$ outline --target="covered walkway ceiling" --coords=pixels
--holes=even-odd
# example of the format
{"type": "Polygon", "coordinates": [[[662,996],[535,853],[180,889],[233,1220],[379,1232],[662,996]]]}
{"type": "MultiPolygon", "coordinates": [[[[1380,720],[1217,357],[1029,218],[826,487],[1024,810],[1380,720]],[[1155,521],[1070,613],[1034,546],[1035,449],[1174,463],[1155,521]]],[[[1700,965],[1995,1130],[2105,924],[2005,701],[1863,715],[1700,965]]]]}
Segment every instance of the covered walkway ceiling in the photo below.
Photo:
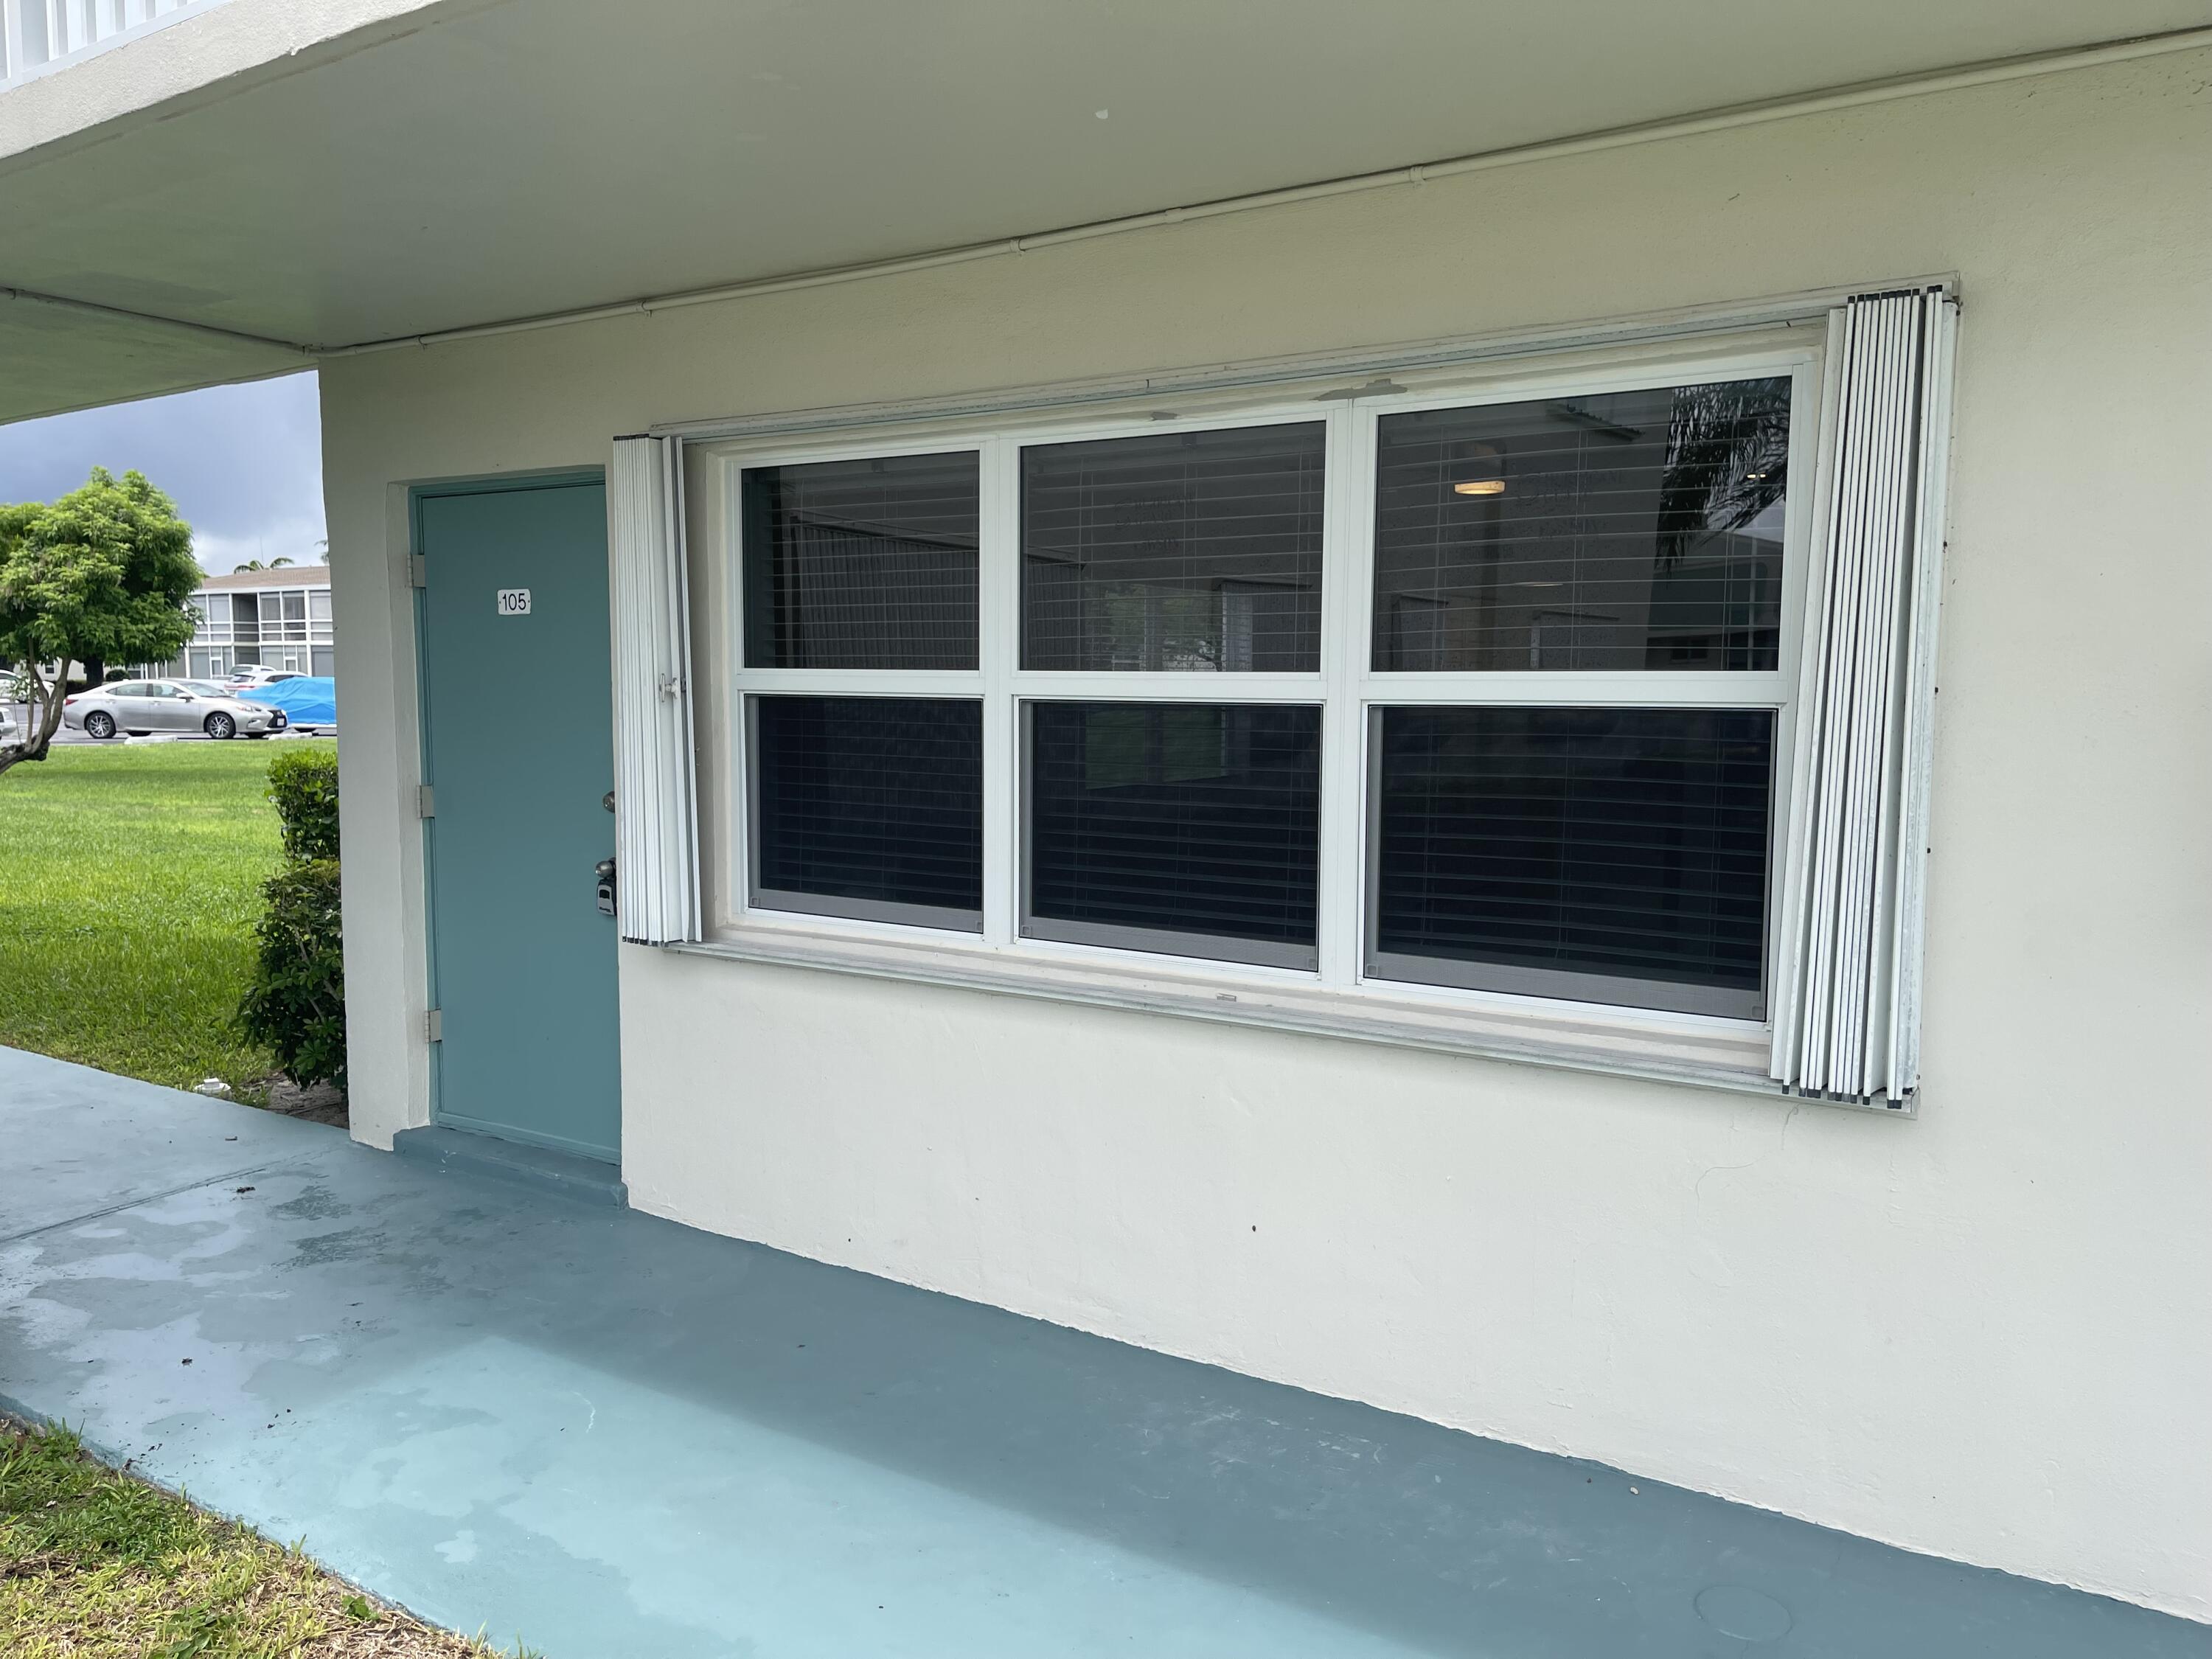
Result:
{"type": "Polygon", "coordinates": [[[0,99],[0,421],[304,365],[301,349],[354,344],[961,246],[1974,63],[2212,24],[2212,0],[1859,0],[1849,6],[1706,0],[1693,7],[1603,0],[1544,6],[1434,0],[935,0],[607,4],[601,0],[323,0],[348,26],[302,45],[294,0],[235,0],[0,99]],[[193,66],[221,58],[219,78],[198,85],[193,66]]]}

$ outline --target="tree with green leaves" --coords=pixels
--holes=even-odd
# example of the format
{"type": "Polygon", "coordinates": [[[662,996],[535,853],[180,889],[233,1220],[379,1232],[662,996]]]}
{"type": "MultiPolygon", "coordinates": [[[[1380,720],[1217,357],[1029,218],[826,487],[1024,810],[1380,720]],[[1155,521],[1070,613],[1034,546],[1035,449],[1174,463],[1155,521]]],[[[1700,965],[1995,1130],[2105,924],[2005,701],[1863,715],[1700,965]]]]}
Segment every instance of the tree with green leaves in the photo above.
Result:
{"type": "Polygon", "coordinates": [[[0,659],[17,663],[32,705],[29,728],[16,741],[0,745],[0,774],[23,760],[44,760],[59,725],[72,662],[82,664],[94,684],[108,662],[161,661],[176,656],[192,635],[197,620],[188,601],[204,577],[191,551],[191,532],[169,498],[134,470],[118,480],[96,466],[83,486],[52,502],[0,506],[0,659]]]}
{"type": "Polygon", "coordinates": [[[1781,377],[1680,387],[1674,392],[1658,512],[1659,562],[1663,569],[1677,565],[1695,545],[1713,535],[1744,527],[1784,495],[1786,482],[1792,380],[1781,377]]]}

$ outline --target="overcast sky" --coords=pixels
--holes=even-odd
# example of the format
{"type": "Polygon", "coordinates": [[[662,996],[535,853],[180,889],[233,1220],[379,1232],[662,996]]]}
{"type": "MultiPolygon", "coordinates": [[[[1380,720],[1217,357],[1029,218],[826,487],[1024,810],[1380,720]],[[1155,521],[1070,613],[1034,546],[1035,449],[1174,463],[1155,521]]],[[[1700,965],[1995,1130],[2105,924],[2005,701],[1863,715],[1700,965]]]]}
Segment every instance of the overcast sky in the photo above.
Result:
{"type": "Polygon", "coordinates": [[[195,549],[204,568],[223,574],[246,560],[286,556],[301,564],[320,562],[325,556],[317,379],[313,372],[246,385],[220,387],[0,427],[0,502],[52,499],[82,483],[93,465],[105,465],[118,476],[135,467],[173,498],[194,531],[195,549]]]}

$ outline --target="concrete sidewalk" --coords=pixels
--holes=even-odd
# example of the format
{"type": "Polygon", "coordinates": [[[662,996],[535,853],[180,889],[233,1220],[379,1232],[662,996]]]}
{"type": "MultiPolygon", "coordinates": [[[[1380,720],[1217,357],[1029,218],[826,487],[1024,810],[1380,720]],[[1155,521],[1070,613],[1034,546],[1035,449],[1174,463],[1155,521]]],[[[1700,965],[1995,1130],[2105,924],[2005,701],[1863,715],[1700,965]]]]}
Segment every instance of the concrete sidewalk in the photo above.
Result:
{"type": "Polygon", "coordinates": [[[1112,1654],[1158,1659],[1792,1656],[1796,1659],[2212,1656],[2212,1630],[2085,1595],[1931,1559],[1685,1492],[1165,1357],[621,1211],[367,1151],[329,1129],[0,1048],[0,1405],[79,1425],[96,1449],[315,1554],[340,1573],[439,1622],[523,1639],[555,1658],[1054,1659],[1112,1654]]]}

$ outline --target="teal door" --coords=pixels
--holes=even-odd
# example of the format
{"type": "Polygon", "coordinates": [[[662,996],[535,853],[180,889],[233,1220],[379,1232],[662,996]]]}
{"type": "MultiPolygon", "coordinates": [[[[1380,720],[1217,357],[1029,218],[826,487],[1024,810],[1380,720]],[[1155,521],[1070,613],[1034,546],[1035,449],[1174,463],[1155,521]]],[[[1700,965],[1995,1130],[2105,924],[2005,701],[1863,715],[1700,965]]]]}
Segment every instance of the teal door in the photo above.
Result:
{"type": "Polygon", "coordinates": [[[432,1002],[440,1014],[434,1059],[433,1117],[440,1123],[608,1161],[618,1161],[620,1126],[615,920],[598,911],[594,866],[614,853],[614,819],[603,803],[612,787],[608,556],[603,482],[570,481],[532,486],[418,494],[415,544],[423,556],[420,645],[422,668],[424,775],[432,793],[427,826],[432,1002]]]}

